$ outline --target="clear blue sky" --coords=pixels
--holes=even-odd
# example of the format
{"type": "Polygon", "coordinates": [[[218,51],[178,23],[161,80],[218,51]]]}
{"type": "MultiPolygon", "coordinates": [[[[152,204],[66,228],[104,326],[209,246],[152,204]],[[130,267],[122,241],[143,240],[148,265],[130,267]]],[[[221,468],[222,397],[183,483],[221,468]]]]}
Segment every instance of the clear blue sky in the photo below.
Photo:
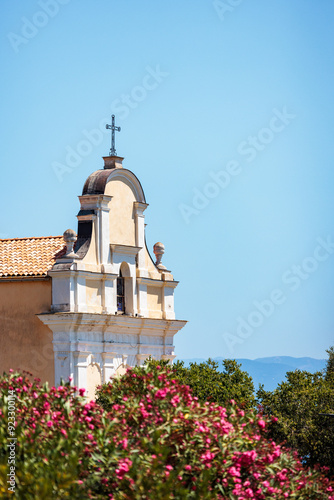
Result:
{"type": "Polygon", "coordinates": [[[113,111],[122,130],[117,136],[117,153],[125,157],[124,164],[141,179],[149,206],[146,213],[148,247],[161,240],[167,249],[163,260],[181,283],[176,290],[176,317],[190,321],[175,339],[176,353],[181,358],[217,356],[253,358],[276,355],[326,357],[325,349],[333,344],[334,318],[334,258],[333,143],[334,101],[333,29],[334,3],[330,1],[292,0],[270,1],[181,1],[49,0],[2,0],[0,21],[2,67],[1,90],[1,237],[58,235],[68,228],[76,228],[77,198],[88,175],[102,165],[101,157],[109,152],[110,135],[97,131],[113,111]]]}

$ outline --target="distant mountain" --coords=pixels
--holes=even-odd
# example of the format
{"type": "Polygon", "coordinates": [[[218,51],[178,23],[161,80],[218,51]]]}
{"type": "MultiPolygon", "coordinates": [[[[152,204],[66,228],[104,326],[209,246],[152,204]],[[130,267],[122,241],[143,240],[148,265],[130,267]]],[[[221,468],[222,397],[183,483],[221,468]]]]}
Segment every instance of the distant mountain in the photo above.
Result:
{"type": "MultiPolygon", "coordinates": [[[[287,356],[278,356],[274,357],[270,357],[258,358],[254,360],[246,359],[236,359],[237,362],[241,364],[241,368],[245,371],[252,377],[255,389],[257,390],[260,383],[264,385],[265,390],[274,390],[278,384],[285,380],[286,372],[293,371],[297,369],[301,370],[305,370],[311,373],[323,370],[326,365],[326,359],[318,359],[307,357],[298,358],[287,356]]],[[[206,361],[204,358],[195,358],[191,359],[184,359],[185,366],[189,366],[190,362],[200,363],[206,361]]],[[[220,367],[222,368],[222,361],[226,358],[220,357],[214,358],[214,360],[218,362],[220,367]]]]}

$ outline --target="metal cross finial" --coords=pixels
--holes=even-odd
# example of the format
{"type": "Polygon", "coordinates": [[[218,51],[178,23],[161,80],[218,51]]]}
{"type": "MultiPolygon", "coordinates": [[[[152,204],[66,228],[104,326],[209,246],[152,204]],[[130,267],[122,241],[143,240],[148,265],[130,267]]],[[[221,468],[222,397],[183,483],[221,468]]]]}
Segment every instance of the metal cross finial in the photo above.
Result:
{"type": "Polygon", "coordinates": [[[115,131],[121,131],[121,127],[119,127],[115,126],[115,115],[112,115],[112,125],[106,124],[106,129],[111,129],[112,133],[111,134],[111,147],[109,156],[117,156],[115,146],[115,131]]]}

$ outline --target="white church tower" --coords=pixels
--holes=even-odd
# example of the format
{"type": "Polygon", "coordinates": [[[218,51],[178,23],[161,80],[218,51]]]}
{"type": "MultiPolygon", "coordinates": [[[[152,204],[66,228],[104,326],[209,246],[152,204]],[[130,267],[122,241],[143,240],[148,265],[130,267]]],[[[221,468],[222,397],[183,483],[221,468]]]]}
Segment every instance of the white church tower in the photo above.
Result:
{"type": "Polygon", "coordinates": [[[123,158],[116,155],[114,144],[114,122],[113,118],[113,139],[110,156],[104,157],[104,168],[93,173],[86,180],[80,200],[81,207],[78,216],[78,233],[68,229],[64,234],[66,253],[58,258],[48,274],[52,279],[52,304],[50,312],[38,315],[39,319],[52,330],[55,368],[55,383],[72,376],[72,384],[87,389],[89,398],[93,398],[96,385],[109,381],[112,376],[123,373],[127,366],[142,365],[146,358],[174,360],[173,337],[187,322],[174,319],[174,290],[178,283],[161,263],[164,246],[161,242],[154,244],[155,263],[152,259],[145,244],[145,211],[148,205],[141,185],[136,176],[122,165],[123,158]]]}

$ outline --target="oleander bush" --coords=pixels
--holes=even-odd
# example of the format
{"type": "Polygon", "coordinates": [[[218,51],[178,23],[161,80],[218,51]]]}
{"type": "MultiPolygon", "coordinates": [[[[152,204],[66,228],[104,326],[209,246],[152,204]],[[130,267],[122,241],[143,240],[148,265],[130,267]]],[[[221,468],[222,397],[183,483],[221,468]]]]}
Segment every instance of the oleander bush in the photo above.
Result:
{"type": "MultiPolygon", "coordinates": [[[[157,365],[161,369],[168,368],[173,371],[173,376],[180,384],[189,386],[193,396],[197,397],[199,402],[204,403],[208,401],[224,406],[232,399],[240,406],[244,408],[251,408],[256,406],[256,401],[254,395],[254,387],[252,379],[246,371],[241,370],[241,365],[234,360],[224,360],[222,363],[222,370],[219,370],[219,366],[218,362],[209,358],[207,361],[199,363],[192,362],[186,367],[183,361],[176,361],[171,367],[168,361],[164,360],[157,361],[149,357],[144,364],[145,369],[152,371],[156,370],[157,365]]],[[[109,411],[113,404],[112,399],[107,396],[108,392],[104,391],[104,385],[98,395],[98,401],[105,410],[109,411]]],[[[136,367],[135,373],[141,373],[142,368],[136,367]]]]}
{"type": "Polygon", "coordinates": [[[97,402],[85,402],[83,392],[64,384],[58,387],[49,388],[27,374],[11,373],[0,377],[1,399],[0,497],[26,499],[81,499],[85,498],[119,500],[156,499],[229,499],[233,500],[260,499],[334,499],[333,484],[318,470],[304,468],[296,455],[284,450],[266,437],[266,428],[269,422],[254,410],[239,408],[233,400],[226,408],[215,403],[202,403],[191,392],[188,386],[179,384],[170,368],[129,369],[125,375],[100,389],[97,401],[110,401],[108,412],[97,402]],[[15,458],[16,488],[14,493],[8,492],[8,453],[6,449],[8,434],[8,396],[11,390],[16,395],[15,458]]]}

